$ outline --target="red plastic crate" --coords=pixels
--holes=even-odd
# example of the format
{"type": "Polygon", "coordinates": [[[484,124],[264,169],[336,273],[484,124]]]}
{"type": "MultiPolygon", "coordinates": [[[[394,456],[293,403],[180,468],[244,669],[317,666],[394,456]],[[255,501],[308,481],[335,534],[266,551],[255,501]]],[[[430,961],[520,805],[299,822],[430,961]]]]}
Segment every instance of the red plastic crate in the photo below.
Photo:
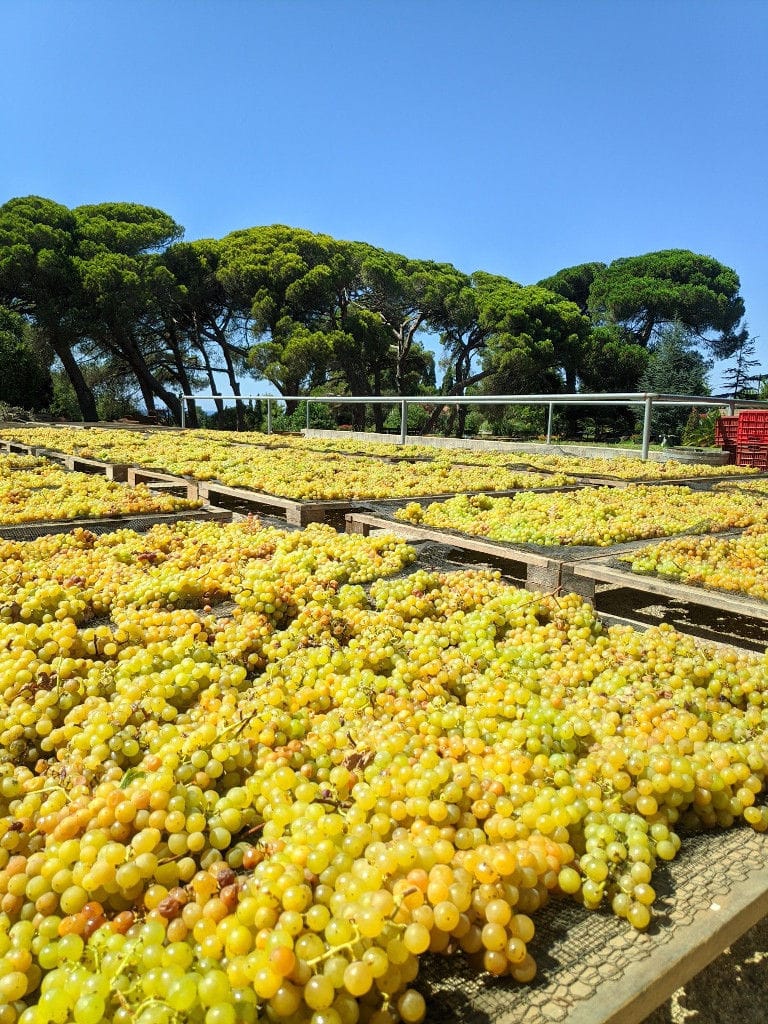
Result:
{"type": "Polygon", "coordinates": [[[722,447],[728,447],[733,444],[736,440],[739,416],[721,416],[715,422],[715,443],[722,447]]]}
{"type": "Polygon", "coordinates": [[[744,444],[738,443],[736,447],[736,465],[757,468],[763,470],[768,470],[768,443],[764,444],[744,444]]]}
{"type": "Polygon", "coordinates": [[[768,443],[768,410],[741,411],[738,417],[736,439],[738,443],[768,443]]]}

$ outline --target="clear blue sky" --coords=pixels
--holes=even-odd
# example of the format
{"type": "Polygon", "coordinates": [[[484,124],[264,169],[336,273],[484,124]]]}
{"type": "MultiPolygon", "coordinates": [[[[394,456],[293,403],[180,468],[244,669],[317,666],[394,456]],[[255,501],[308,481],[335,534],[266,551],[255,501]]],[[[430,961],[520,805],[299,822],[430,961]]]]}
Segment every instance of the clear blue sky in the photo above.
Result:
{"type": "Polygon", "coordinates": [[[566,266],[669,248],[687,248],[713,256],[737,270],[763,369],[768,371],[768,0],[284,0],[0,0],[0,202],[17,195],[40,194],[70,206],[116,199],[162,207],[185,227],[188,240],[259,224],[283,223],[378,245],[414,256],[450,262],[466,271],[484,269],[529,284],[566,266]]]}

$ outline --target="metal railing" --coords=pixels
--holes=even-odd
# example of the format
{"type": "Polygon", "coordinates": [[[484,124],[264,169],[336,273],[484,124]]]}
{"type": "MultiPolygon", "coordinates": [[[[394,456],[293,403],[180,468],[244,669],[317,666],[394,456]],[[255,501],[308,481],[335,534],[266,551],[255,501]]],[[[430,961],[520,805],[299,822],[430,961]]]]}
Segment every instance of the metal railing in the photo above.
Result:
{"type": "Polygon", "coordinates": [[[181,406],[181,427],[186,428],[187,402],[208,401],[266,401],[267,434],[272,434],[272,404],[293,401],[306,403],[307,429],[310,429],[310,404],[348,405],[352,404],[375,405],[395,405],[400,407],[400,444],[408,443],[407,413],[409,405],[443,405],[447,407],[463,405],[540,405],[548,408],[546,443],[551,444],[554,410],[555,406],[564,405],[576,406],[635,405],[644,407],[641,453],[641,458],[647,461],[650,443],[653,406],[728,407],[732,416],[737,408],[768,408],[768,401],[734,399],[721,397],[638,392],[633,393],[545,394],[462,396],[429,395],[407,396],[353,396],[331,395],[317,396],[297,395],[193,395],[179,394],[181,406]]]}

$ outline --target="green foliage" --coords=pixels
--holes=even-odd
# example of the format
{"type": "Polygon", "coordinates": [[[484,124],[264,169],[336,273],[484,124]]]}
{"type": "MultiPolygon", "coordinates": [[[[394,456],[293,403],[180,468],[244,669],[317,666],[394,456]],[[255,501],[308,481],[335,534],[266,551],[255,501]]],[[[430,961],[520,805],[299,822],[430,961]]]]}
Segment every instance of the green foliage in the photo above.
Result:
{"type": "MultiPolygon", "coordinates": [[[[98,419],[104,421],[112,421],[125,418],[136,419],[141,415],[134,390],[130,386],[130,379],[121,374],[115,375],[106,367],[94,361],[88,364],[86,371],[88,382],[95,399],[98,419]]],[[[67,375],[58,367],[52,371],[52,395],[49,407],[50,415],[56,418],[74,422],[82,419],[75,392],[67,375]]]]}
{"type": "Polygon", "coordinates": [[[606,267],[605,263],[591,262],[560,270],[554,275],[538,282],[539,286],[547,289],[574,303],[584,315],[588,315],[590,306],[590,292],[596,277],[602,273],[606,267]]]}
{"type": "Polygon", "coordinates": [[[82,413],[72,383],[65,373],[59,369],[54,369],[51,374],[52,380],[52,395],[49,405],[50,415],[55,419],[60,419],[70,422],[76,422],[82,420],[82,413]]]}
{"type": "Polygon", "coordinates": [[[21,316],[0,305],[0,401],[16,407],[39,410],[46,409],[51,396],[52,386],[48,367],[34,347],[31,329],[21,316]]]}
{"type": "Polygon", "coordinates": [[[582,390],[586,392],[632,392],[638,390],[639,382],[648,364],[649,353],[647,348],[631,341],[618,325],[612,324],[594,327],[584,343],[578,374],[582,390]]]}
{"type": "Polygon", "coordinates": [[[260,400],[240,402],[240,418],[238,423],[238,414],[234,405],[228,405],[221,411],[199,413],[200,426],[212,429],[231,430],[241,430],[264,431],[266,422],[266,416],[264,404],[260,400]]]}
{"type": "Polygon", "coordinates": [[[155,208],[131,203],[103,203],[95,205],[83,205],[73,211],[80,241],[79,250],[80,258],[86,260],[106,252],[134,258],[148,252],[161,251],[182,237],[183,229],[167,214],[155,208]]]}
{"type": "Polygon", "coordinates": [[[294,395],[326,385],[348,389],[353,395],[380,394],[386,386],[400,391],[434,381],[433,363],[415,337],[426,322],[426,307],[432,296],[437,265],[423,263],[361,243],[347,242],[303,230],[277,225],[234,233],[223,240],[220,280],[239,294],[241,303],[249,296],[252,328],[257,341],[247,356],[249,367],[256,378],[269,380],[283,395],[294,395]]]}
{"type": "MultiPolygon", "coordinates": [[[[301,402],[292,412],[288,412],[285,408],[277,403],[272,403],[271,416],[272,432],[288,432],[299,433],[307,427],[307,418],[306,403],[301,402]]],[[[310,427],[314,429],[337,429],[338,421],[330,407],[323,403],[310,403],[310,427]]],[[[261,429],[266,431],[266,413],[264,413],[261,429]]]]}
{"type": "MultiPolygon", "coordinates": [[[[708,373],[712,365],[696,349],[690,333],[682,324],[677,323],[660,330],[656,346],[650,354],[648,364],[640,382],[641,390],[656,393],[702,395],[709,395],[708,373]]],[[[652,425],[654,432],[660,437],[672,435],[679,438],[685,426],[690,410],[682,405],[654,408],[652,425]]]]}
{"type": "Polygon", "coordinates": [[[595,321],[621,324],[635,343],[647,347],[660,328],[679,322],[717,358],[726,358],[736,350],[740,336],[738,326],[744,314],[744,304],[739,292],[740,282],[735,272],[711,257],[676,249],[616,260],[596,275],[589,292],[589,309],[595,321]]]}
{"type": "MultiPolygon", "coordinates": [[[[443,349],[441,394],[465,395],[481,383],[485,393],[636,390],[656,355],[662,331],[678,321],[701,352],[721,358],[740,352],[739,383],[750,353],[737,274],[712,258],[677,249],[565,268],[535,285],[523,286],[501,276],[480,272],[468,275],[449,264],[419,260],[372,246],[282,225],[248,228],[217,239],[182,242],[182,228],[164,211],[134,203],[100,203],[69,209],[39,196],[14,198],[0,207],[0,304],[34,329],[32,352],[46,371],[35,346],[39,340],[57,357],[72,388],[56,382],[53,404],[72,413],[72,393],[83,419],[143,406],[152,414],[158,404],[180,417],[179,391],[213,390],[222,372],[236,394],[244,368],[288,396],[323,390],[355,395],[412,394],[436,388],[435,361],[424,340],[437,334],[443,349]],[[126,378],[125,389],[108,393],[105,371],[126,378]],[[84,371],[93,363],[99,374],[84,371]]],[[[445,414],[461,434],[468,412],[448,406],[447,414],[436,408],[422,427],[431,431],[445,414]]],[[[362,406],[352,406],[349,419],[361,427],[367,414],[362,406]]],[[[21,369],[25,356],[5,354],[5,362],[21,369]]],[[[373,421],[380,428],[387,411],[375,409],[373,421]]],[[[24,380],[37,389],[30,371],[24,380]]]]}
{"type": "Polygon", "coordinates": [[[703,412],[693,408],[689,414],[682,432],[681,441],[683,445],[698,447],[708,447],[715,446],[715,424],[722,411],[718,409],[713,409],[703,412]]]}
{"type": "Polygon", "coordinates": [[[85,418],[96,418],[95,402],[87,387],[73,350],[80,337],[80,312],[83,304],[80,283],[74,261],[77,247],[75,216],[65,207],[50,200],[35,196],[11,199],[0,208],[0,304],[28,319],[37,333],[61,359],[75,391],[81,412],[85,418]]]}
{"type": "Polygon", "coordinates": [[[509,437],[519,440],[534,440],[546,434],[547,408],[539,406],[509,405],[484,405],[481,410],[475,410],[467,416],[466,433],[476,434],[489,433],[497,437],[509,437]]]}
{"type": "Polygon", "coordinates": [[[754,374],[755,368],[759,366],[759,360],[755,358],[756,348],[755,339],[750,338],[745,327],[744,332],[734,356],[734,361],[732,366],[728,368],[723,376],[723,384],[724,392],[734,399],[755,396],[755,385],[760,376],[754,374]]]}
{"type": "MultiPolygon", "coordinates": [[[[432,406],[409,404],[407,408],[407,429],[409,434],[417,434],[422,432],[429,419],[432,406]]],[[[384,429],[399,432],[401,428],[401,412],[400,405],[391,407],[384,421],[384,429]]]]}
{"type": "Polygon", "coordinates": [[[0,421],[28,421],[31,417],[30,411],[15,405],[10,404],[4,401],[0,401],[0,421]]]}
{"type": "Polygon", "coordinates": [[[575,388],[575,375],[581,352],[589,332],[589,322],[575,304],[540,286],[518,286],[506,279],[484,274],[476,274],[480,320],[489,330],[482,364],[491,381],[485,388],[492,393],[545,393],[575,388]]]}

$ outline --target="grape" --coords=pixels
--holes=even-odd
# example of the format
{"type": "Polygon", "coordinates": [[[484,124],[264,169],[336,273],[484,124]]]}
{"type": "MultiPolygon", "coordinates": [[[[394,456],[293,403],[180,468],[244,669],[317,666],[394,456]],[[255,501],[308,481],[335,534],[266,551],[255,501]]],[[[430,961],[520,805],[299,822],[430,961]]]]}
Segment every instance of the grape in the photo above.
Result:
{"type": "Polygon", "coordinates": [[[0,1000],[4,1003],[11,1003],[21,999],[27,991],[27,979],[25,973],[21,971],[11,971],[0,978],[0,1000]]]}
{"type": "Polygon", "coordinates": [[[80,997],[75,1003],[73,1010],[73,1014],[76,1024],[97,1024],[103,1018],[105,1007],[105,1002],[103,997],[97,994],[88,994],[80,997]]]}

